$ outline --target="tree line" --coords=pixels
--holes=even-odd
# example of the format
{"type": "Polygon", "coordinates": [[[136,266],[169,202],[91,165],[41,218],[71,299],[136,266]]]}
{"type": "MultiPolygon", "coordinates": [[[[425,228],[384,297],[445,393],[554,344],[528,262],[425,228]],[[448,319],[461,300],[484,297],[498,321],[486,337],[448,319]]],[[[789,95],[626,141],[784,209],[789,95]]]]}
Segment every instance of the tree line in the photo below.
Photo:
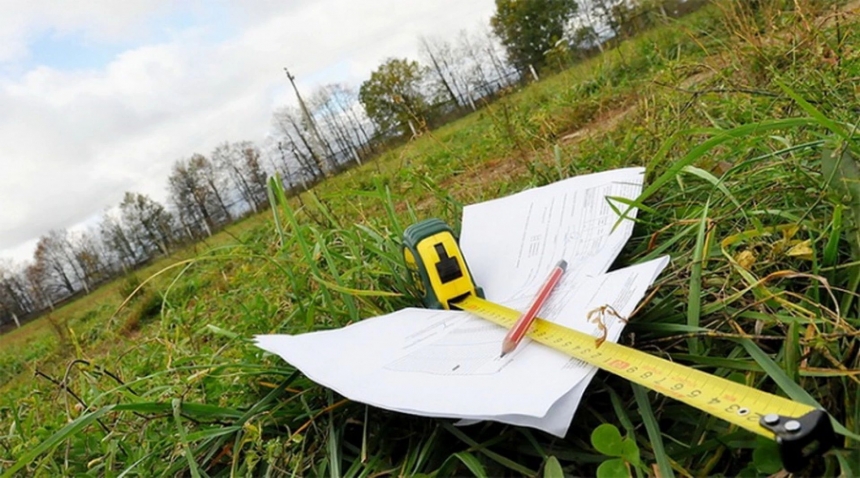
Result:
{"type": "MultiPolygon", "coordinates": [[[[118,205],[105,211],[96,224],[81,230],[51,230],[39,238],[32,259],[24,264],[0,259],[0,329],[35,316],[76,295],[90,292],[93,288],[183,246],[209,236],[238,219],[268,208],[267,179],[276,173],[288,191],[296,193],[347,168],[366,162],[389,146],[475,110],[546,72],[563,68],[653,24],[658,18],[685,14],[702,5],[705,0],[496,0],[496,10],[488,25],[473,32],[461,31],[455,39],[419,37],[419,60],[392,58],[385,60],[357,90],[343,83],[318,86],[306,99],[300,96],[297,88],[298,106],[285,106],[272,113],[272,133],[259,144],[248,141],[220,144],[207,155],[198,153],[176,160],[167,179],[167,204],[163,204],[144,194],[127,191],[118,205]]],[[[287,70],[286,75],[294,88],[294,79],[287,70]]]]}

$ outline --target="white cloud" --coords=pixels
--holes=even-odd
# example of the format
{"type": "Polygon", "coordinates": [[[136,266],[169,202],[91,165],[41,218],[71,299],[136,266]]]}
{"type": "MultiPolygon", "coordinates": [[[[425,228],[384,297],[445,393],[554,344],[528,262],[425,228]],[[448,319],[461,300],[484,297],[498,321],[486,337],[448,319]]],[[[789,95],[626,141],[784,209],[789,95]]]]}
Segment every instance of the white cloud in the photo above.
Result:
{"type": "MultiPolygon", "coordinates": [[[[429,2],[327,0],[314,2],[237,2],[222,9],[233,35],[212,42],[210,26],[193,22],[154,43],[141,43],[116,55],[110,63],[99,69],[63,70],[44,64],[17,75],[0,76],[0,256],[22,257],[32,239],[52,229],[71,227],[118,203],[126,190],[142,192],[164,201],[167,175],[174,161],[197,152],[206,154],[219,142],[245,140],[262,141],[269,128],[273,106],[292,99],[282,67],[289,66],[301,89],[308,94],[314,86],[327,82],[359,83],[388,56],[417,58],[417,39],[420,34],[453,39],[458,30],[485,23],[493,8],[493,1],[463,2],[448,0],[429,2]]],[[[139,18],[170,18],[169,2],[139,0],[82,2],[60,8],[50,1],[6,1],[0,7],[0,66],[21,64],[33,35],[46,30],[80,33],[98,42],[120,42],[149,37],[139,18]]]]}

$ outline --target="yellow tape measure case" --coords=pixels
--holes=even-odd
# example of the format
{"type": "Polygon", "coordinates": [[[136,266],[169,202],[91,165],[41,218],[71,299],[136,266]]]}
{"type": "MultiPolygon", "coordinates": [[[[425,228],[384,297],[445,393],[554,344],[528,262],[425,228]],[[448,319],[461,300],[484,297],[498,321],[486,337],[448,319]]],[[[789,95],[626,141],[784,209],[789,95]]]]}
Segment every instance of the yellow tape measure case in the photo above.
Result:
{"type": "Polygon", "coordinates": [[[452,309],[451,304],[469,295],[483,297],[483,290],[476,286],[471,273],[460,251],[455,234],[447,224],[438,219],[428,219],[410,226],[404,231],[402,249],[407,266],[419,276],[423,303],[427,308],[440,309],[452,309]]]}

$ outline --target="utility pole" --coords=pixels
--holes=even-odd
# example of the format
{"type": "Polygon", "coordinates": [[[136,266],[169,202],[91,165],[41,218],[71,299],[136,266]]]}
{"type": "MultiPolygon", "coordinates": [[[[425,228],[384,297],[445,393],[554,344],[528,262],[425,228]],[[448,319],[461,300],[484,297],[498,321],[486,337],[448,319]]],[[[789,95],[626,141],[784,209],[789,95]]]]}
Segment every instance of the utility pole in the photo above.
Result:
{"type": "MultiPolygon", "coordinates": [[[[294,82],[295,77],[291,75],[286,66],[284,69],[298,100],[304,118],[310,129],[316,147],[320,151],[324,152],[325,150],[324,143],[315,123],[294,82]]],[[[311,151],[311,154],[318,154],[317,152],[311,151]]],[[[326,174],[324,170],[322,174],[326,174]]]]}

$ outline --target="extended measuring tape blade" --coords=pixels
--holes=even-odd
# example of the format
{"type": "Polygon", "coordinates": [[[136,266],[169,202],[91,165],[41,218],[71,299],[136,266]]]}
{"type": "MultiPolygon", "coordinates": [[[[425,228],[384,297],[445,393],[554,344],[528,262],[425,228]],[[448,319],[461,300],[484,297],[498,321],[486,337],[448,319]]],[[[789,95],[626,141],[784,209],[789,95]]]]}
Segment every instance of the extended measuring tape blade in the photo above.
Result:
{"type": "MultiPolygon", "coordinates": [[[[635,349],[607,341],[597,346],[595,337],[542,319],[536,319],[526,336],[536,341],[589,364],[688,404],[696,408],[768,438],[775,439],[775,433],[761,425],[760,421],[770,413],[788,417],[798,417],[813,411],[813,407],[765,392],[645,353],[635,349]]],[[[522,313],[515,310],[480,298],[470,296],[456,303],[457,307],[507,328],[511,327],[522,313]]]]}
{"type": "MultiPolygon", "coordinates": [[[[784,398],[631,348],[611,342],[604,342],[598,346],[596,337],[541,319],[536,319],[526,334],[529,338],[589,364],[680,401],[719,418],[780,443],[783,462],[788,471],[803,469],[811,455],[825,452],[834,442],[832,426],[826,413],[811,406],[784,398]]],[[[458,308],[507,328],[511,328],[520,316],[520,312],[475,296],[468,296],[452,304],[458,308]]]]}

